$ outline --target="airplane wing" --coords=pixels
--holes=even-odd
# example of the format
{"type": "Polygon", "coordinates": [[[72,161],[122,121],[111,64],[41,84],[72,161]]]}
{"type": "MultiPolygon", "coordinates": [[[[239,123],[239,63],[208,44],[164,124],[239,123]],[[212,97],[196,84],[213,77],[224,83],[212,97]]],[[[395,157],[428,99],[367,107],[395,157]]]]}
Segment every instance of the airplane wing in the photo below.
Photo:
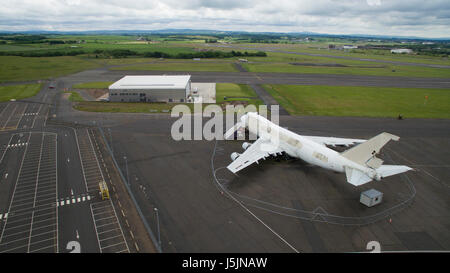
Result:
{"type": "Polygon", "coordinates": [[[331,145],[329,146],[342,145],[347,146],[352,145],[358,143],[362,143],[366,141],[367,140],[361,139],[355,139],[343,138],[329,137],[309,136],[302,136],[323,145],[331,145]]]}
{"type": "Polygon", "coordinates": [[[283,152],[283,150],[271,144],[269,139],[260,138],[254,142],[251,146],[246,149],[244,153],[243,153],[231,163],[227,167],[231,172],[235,173],[241,170],[254,163],[254,162],[258,163],[259,160],[264,159],[269,156],[277,154],[283,152]]]}

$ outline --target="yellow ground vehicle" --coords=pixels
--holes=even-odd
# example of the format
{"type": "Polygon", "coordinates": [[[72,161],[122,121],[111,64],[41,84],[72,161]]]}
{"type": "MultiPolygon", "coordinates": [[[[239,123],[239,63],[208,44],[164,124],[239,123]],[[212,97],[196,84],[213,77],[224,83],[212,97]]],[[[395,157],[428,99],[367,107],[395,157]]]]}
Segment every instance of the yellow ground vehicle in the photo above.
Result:
{"type": "Polygon", "coordinates": [[[110,198],[109,191],[109,190],[105,181],[101,181],[100,183],[99,181],[100,196],[101,194],[102,200],[108,199],[110,198]]]}

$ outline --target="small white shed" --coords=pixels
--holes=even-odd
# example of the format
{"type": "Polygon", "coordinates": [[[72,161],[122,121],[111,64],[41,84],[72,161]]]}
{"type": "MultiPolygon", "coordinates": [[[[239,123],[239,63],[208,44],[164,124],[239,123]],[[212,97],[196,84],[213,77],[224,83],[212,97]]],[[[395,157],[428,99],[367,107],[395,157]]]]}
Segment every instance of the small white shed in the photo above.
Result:
{"type": "Polygon", "coordinates": [[[361,203],[369,207],[371,207],[381,203],[383,195],[383,193],[378,191],[374,189],[370,189],[361,193],[360,200],[361,203]]]}

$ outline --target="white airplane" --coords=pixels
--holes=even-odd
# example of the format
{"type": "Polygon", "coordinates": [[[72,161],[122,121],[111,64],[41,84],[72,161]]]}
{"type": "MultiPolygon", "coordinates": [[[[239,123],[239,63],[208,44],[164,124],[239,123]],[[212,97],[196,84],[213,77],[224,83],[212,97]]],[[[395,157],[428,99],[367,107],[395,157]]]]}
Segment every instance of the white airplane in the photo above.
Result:
{"type": "Polygon", "coordinates": [[[292,157],[299,158],[308,163],[327,169],[338,172],[345,172],[348,182],[355,186],[359,186],[369,182],[374,179],[378,181],[382,178],[412,170],[412,168],[402,165],[382,165],[383,161],[375,156],[384,145],[391,140],[399,141],[399,137],[385,132],[378,135],[368,140],[329,137],[307,136],[298,135],[273,123],[265,118],[255,113],[250,112],[241,117],[241,121],[237,123],[224,134],[226,140],[237,131],[247,128],[250,132],[259,138],[253,143],[244,142],[242,146],[245,151],[241,154],[235,152],[231,154],[232,163],[227,166],[228,170],[235,173],[260,160],[272,155],[280,155],[284,152],[292,157]],[[343,145],[348,146],[355,144],[359,144],[341,153],[335,151],[325,146],[343,145]]]}

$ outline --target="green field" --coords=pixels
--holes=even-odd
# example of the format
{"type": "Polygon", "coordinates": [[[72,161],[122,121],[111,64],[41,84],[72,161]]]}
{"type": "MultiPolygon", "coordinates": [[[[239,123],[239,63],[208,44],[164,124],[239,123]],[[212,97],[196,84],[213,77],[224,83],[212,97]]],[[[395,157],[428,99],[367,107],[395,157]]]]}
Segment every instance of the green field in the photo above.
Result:
{"type": "MultiPolygon", "coordinates": [[[[344,56],[358,58],[364,58],[380,60],[393,61],[416,63],[433,64],[450,65],[450,59],[447,57],[439,57],[422,55],[408,54],[391,54],[390,51],[365,50],[359,49],[347,51],[341,50],[328,50],[328,44],[342,45],[345,43],[326,42],[328,43],[287,44],[240,44],[239,47],[259,48],[263,50],[267,48],[274,48],[275,50],[286,51],[292,51],[302,53],[320,54],[336,56],[344,56]]],[[[356,42],[354,45],[358,45],[356,42]]]]}
{"type": "Polygon", "coordinates": [[[138,52],[153,52],[157,51],[169,54],[188,53],[194,52],[193,47],[183,47],[176,44],[164,43],[151,44],[143,43],[132,42],[124,43],[114,42],[112,43],[91,43],[81,44],[76,49],[80,50],[84,50],[88,52],[93,52],[98,49],[103,50],[126,49],[138,52]]]}
{"type": "Polygon", "coordinates": [[[241,65],[250,72],[290,73],[321,74],[345,74],[360,75],[383,76],[421,77],[429,77],[446,78],[450,77],[450,69],[413,66],[388,65],[380,64],[365,64],[364,66],[358,65],[351,65],[347,67],[310,66],[298,65],[294,65],[287,63],[245,63],[241,65]]]}
{"type": "Polygon", "coordinates": [[[104,66],[126,65],[136,64],[140,64],[148,62],[153,62],[157,60],[158,59],[152,58],[101,58],[95,59],[93,58],[89,60],[91,60],[94,62],[104,66]]]}
{"type": "Polygon", "coordinates": [[[81,50],[87,53],[94,54],[96,50],[113,50],[120,49],[118,50],[126,49],[141,53],[144,52],[153,52],[157,51],[169,54],[188,53],[194,53],[194,46],[189,44],[169,43],[165,42],[159,43],[154,43],[132,40],[128,40],[129,38],[125,40],[120,39],[120,36],[113,36],[109,38],[112,40],[106,40],[98,39],[102,36],[97,36],[97,39],[89,39],[80,37],[82,39],[75,39],[75,36],[67,39],[51,39],[54,40],[83,40],[86,42],[71,44],[55,44],[51,45],[47,43],[23,44],[18,45],[10,44],[6,44],[0,45],[0,51],[17,51],[17,52],[34,50],[32,51],[77,51],[81,50]]]}
{"type": "Polygon", "coordinates": [[[72,91],[70,92],[66,92],[64,93],[68,93],[70,94],[68,98],[69,101],[76,102],[80,102],[84,101],[84,100],[78,92],[72,91]]]}
{"type": "Polygon", "coordinates": [[[1,44],[0,47],[0,51],[22,51],[37,50],[50,49],[52,48],[46,45],[43,47],[34,46],[28,45],[17,45],[5,44],[1,44]]]}
{"type": "Polygon", "coordinates": [[[325,64],[339,64],[351,66],[385,66],[388,64],[356,60],[352,60],[340,58],[327,57],[302,55],[285,53],[272,52],[268,52],[266,57],[250,57],[244,58],[252,62],[258,62],[281,63],[302,63],[325,64]]]}
{"type": "Polygon", "coordinates": [[[83,70],[92,69],[100,66],[100,65],[82,58],[69,56],[51,57],[29,57],[7,56],[0,56],[0,82],[15,81],[27,81],[32,80],[45,79],[53,77],[57,77],[78,72],[83,70]]]}
{"type": "Polygon", "coordinates": [[[72,88],[77,89],[107,89],[109,86],[110,85],[114,83],[115,82],[90,82],[86,83],[81,83],[73,85],[72,88]]]}
{"type": "Polygon", "coordinates": [[[264,85],[264,87],[291,115],[312,115],[335,116],[356,116],[379,117],[396,117],[400,114],[407,118],[450,118],[450,89],[393,88],[365,87],[318,86],[284,85],[264,85]],[[428,95],[428,99],[424,98],[428,95]]]}
{"type": "Polygon", "coordinates": [[[21,85],[16,85],[0,86],[0,100],[1,102],[8,101],[12,99],[16,99],[17,100],[33,96],[37,94],[40,90],[42,86],[42,84],[25,84],[21,85]]]}
{"type": "MultiPolygon", "coordinates": [[[[159,113],[165,110],[170,110],[176,105],[182,104],[187,105],[193,112],[193,104],[175,103],[142,103],[138,102],[134,103],[130,102],[101,102],[84,101],[75,103],[74,108],[81,111],[96,112],[100,112],[135,113],[159,113]]],[[[206,103],[202,106],[205,107],[206,103]]]]}
{"type": "Polygon", "coordinates": [[[115,67],[111,70],[141,70],[164,71],[184,71],[188,72],[193,71],[205,71],[228,72],[237,72],[237,69],[230,63],[222,63],[200,62],[160,62],[156,63],[148,64],[143,64],[115,67]]]}
{"type": "Polygon", "coordinates": [[[224,83],[216,83],[216,103],[219,104],[226,102],[233,101],[244,101],[249,104],[253,104],[258,105],[262,104],[262,101],[258,99],[256,94],[253,89],[249,86],[244,84],[224,83]],[[226,101],[223,97],[227,97],[226,101]]]}

